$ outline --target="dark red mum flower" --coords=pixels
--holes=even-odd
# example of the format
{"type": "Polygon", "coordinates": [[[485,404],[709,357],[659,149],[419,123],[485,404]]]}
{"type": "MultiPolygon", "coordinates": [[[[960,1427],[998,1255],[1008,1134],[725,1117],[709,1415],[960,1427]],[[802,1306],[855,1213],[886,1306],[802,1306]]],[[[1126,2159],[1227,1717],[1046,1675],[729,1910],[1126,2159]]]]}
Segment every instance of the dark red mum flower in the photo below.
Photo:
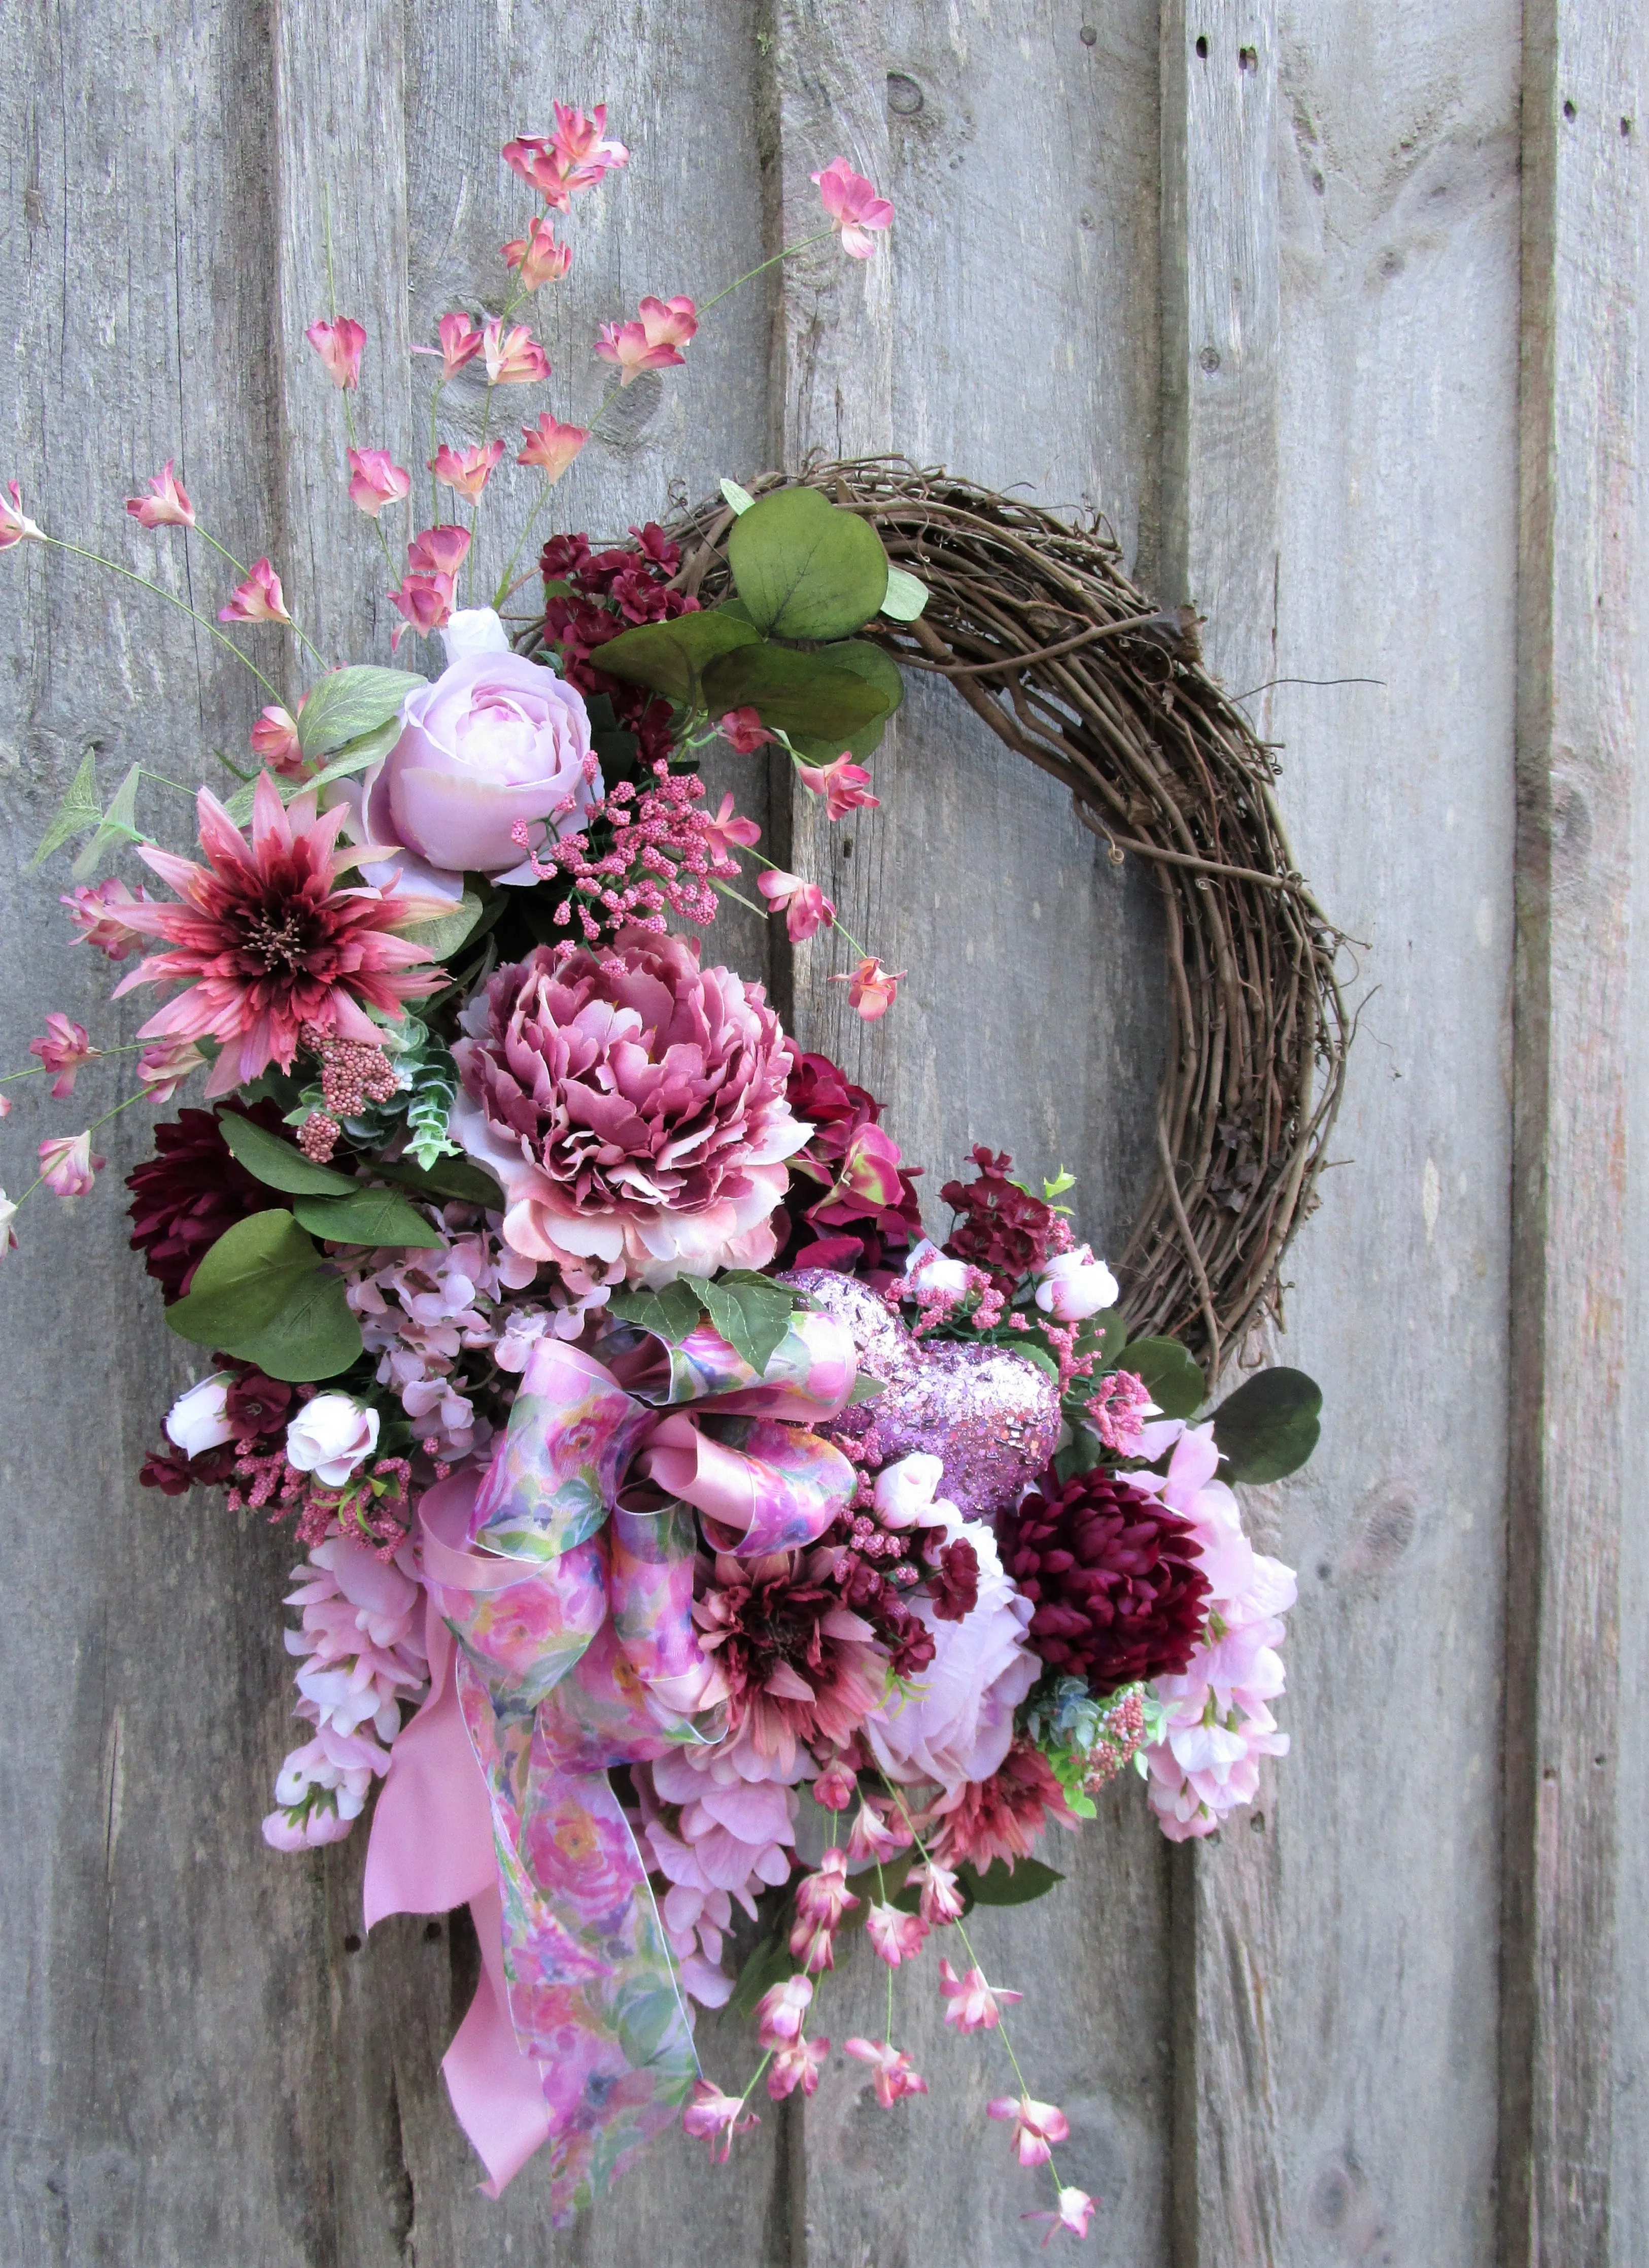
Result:
{"type": "Polygon", "coordinates": [[[1003,1565],[1034,1607],[1028,1641],[1049,1667],[1083,1677],[1095,1692],[1186,1669],[1198,1638],[1209,1584],[1196,1564],[1201,1553],[1189,1522],[1123,1481],[1094,1470],[1060,1484],[1050,1466],[1035,1490],[997,1521],[1003,1565]]]}
{"type": "MultiPolygon", "coordinates": [[[[144,1252],[146,1269],[160,1284],[168,1304],[187,1293],[201,1257],[223,1233],[239,1220],[283,1202],[279,1193],[255,1180],[233,1158],[222,1137],[216,1112],[189,1108],[154,1130],[157,1154],[134,1168],[126,1183],[131,1193],[132,1247],[144,1252]]],[[[245,1109],[243,1114],[271,1131],[282,1131],[283,1123],[276,1105],[265,1100],[245,1109]]]]}
{"type": "Polygon", "coordinates": [[[987,1271],[1004,1290],[1014,1290],[1026,1275],[1042,1265],[1049,1256],[1069,1241],[1062,1219],[1050,1206],[1017,1186],[1008,1176],[1012,1161],[1009,1153],[992,1154],[987,1147],[976,1146],[971,1155],[979,1173],[973,1182],[946,1183],[939,1195],[958,1217],[944,1249],[948,1254],[987,1271]]]}

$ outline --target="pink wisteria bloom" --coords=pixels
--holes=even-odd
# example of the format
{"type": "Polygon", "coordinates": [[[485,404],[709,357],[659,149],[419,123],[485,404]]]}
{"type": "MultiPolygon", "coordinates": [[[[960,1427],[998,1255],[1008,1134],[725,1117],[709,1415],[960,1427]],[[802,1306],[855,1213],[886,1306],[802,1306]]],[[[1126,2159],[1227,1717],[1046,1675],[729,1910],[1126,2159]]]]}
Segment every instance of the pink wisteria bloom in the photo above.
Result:
{"type": "Polygon", "coordinates": [[[173,476],[173,460],[168,460],[160,474],[151,478],[149,484],[151,492],[148,497],[126,498],[125,511],[146,529],[174,525],[191,528],[196,524],[194,510],[187,494],[173,476]]]}
{"type": "Polygon", "coordinates": [[[858,807],[879,807],[880,799],[868,792],[871,775],[845,752],[828,765],[821,767],[797,764],[799,777],[811,792],[824,799],[828,819],[834,822],[858,807]]]}
{"type": "Polygon", "coordinates": [[[965,1902],[959,1888],[957,1872],[931,1859],[912,1869],[906,1880],[918,1888],[921,1914],[931,1925],[943,1926],[959,1921],[965,1910],[965,1902]]]}
{"type": "Polygon", "coordinates": [[[694,300],[681,296],[666,302],[649,296],[640,302],[639,320],[604,326],[594,350],[598,356],[621,368],[621,385],[627,386],[642,372],[684,364],[685,356],[679,350],[692,340],[698,326],[694,300]]]}
{"type": "Polygon", "coordinates": [[[918,1914],[909,1914],[888,1904],[873,1904],[867,1910],[865,1925],[867,1936],[876,1955],[892,1969],[918,1955],[929,1933],[929,1926],[918,1914]]]}
{"type": "Polygon", "coordinates": [[[347,453],[351,475],[347,490],[357,506],[375,519],[386,506],[405,500],[410,490],[410,473],[394,464],[391,453],[379,449],[350,449],[347,453]]]}
{"type": "Polygon", "coordinates": [[[314,321],[304,335],[320,357],[333,384],[342,391],[358,388],[362,355],[367,335],[363,327],[352,319],[342,317],[314,321]]]}
{"type": "Polygon", "coordinates": [[[203,865],[147,843],[139,848],[144,860],[177,893],[180,902],[131,908],[130,926],[164,943],[118,986],[115,998],[142,984],[180,983],[185,988],[140,1029],[141,1040],[213,1037],[222,1049],[205,1092],[212,1099],[258,1077],[271,1061],[290,1071],[305,1029],[377,1046],[382,1034],[367,1012],[396,1018],[406,1002],[440,990],[445,974],[428,969],[428,948],[394,932],[441,910],[426,901],[338,883],[361,853],[335,847],[350,810],[342,803],[319,815],[313,791],[283,809],[272,777],[263,773],[256,784],[250,840],[205,788],[196,800],[203,865]]]}
{"type": "Polygon", "coordinates": [[[295,779],[303,777],[305,764],[296,719],[283,706],[275,704],[263,709],[250,733],[250,747],[261,762],[282,777],[295,779]]]}
{"type": "Polygon", "coordinates": [[[40,1178],[56,1196],[66,1198],[86,1195],[92,1189],[95,1173],[107,1166],[107,1159],[91,1154],[89,1130],[70,1137],[48,1138],[39,1145],[40,1178]]]}
{"type": "Polygon", "coordinates": [[[9,503],[0,497],[0,552],[12,547],[26,539],[46,541],[44,533],[33,520],[22,512],[19,484],[14,480],[8,483],[9,503]]]}
{"type": "Polygon", "coordinates": [[[995,2098],[987,2104],[987,2114],[991,2119],[1013,2122],[1012,2141],[1022,2167],[1029,2168],[1049,2161],[1052,2145],[1067,2140],[1070,2128],[1064,2114],[1056,2106],[1022,2096],[995,2098]]]}
{"type": "Polygon", "coordinates": [[[771,870],[760,875],[758,886],[772,909],[785,912],[787,933],[792,941],[801,941],[813,935],[820,927],[833,927],[836,909],[820,887],[782,870],[771,870]]]}
{"type": "Polygon", "coordinates": [[[121,909],[136,904],[154,902],[140,885],[135,893],[124,881],[112,876],[97,885],[78,885],[72,893],[61,897],[60,902],[67,907],[79,941],[89,943],[112,961],[120,961],[142,942],[141,934],[122,917],[121,909]]]}
{"type": "Polygon", "coordinates": [[[1026,2213],[1020,2217],[1025,2220],[1049,2225],[1042,2249],[1046,2250],[1053,2236],[1062,2230],[1078,2238],[1086,2238],[1098,2201],[1078,2187],[1062,2185],[1058,2191],[1058,2202],[1056,2210],[1026,2213]]]}
{"type": "Polygon", "coordinates": [[[748,755],[774,741],[776,736],[762,725],[757,711],[751,705],[726,711],[719,721],[716,730],[737,753],[748,755]]]}
{"type": "Polygon", "coordinates": [[[707,2080],[695,2080],[690,2099],[682,2112],[682,2128],[692,2138],[708,2140],[712,2163],[724,2164],[729,2161],[732,2137],[761,2123],[754,2112],[742,2116],[744,2098],[729,2096],[707,2080]]]}
{"type": "Polygon", "coordinates": [[[30,1040],[28,1051],[36,1056],[45,1069],[55,1073],[49,1092],[55,1099],[66,1099],[73,1094],[78,1069],[99,1057],[101,1051],[90,1043],[87,1031],[63,1013],[55,1012],[48,1014],[46,1035],[30,1040]]]}
{"type": "Polygon", "coordinates": [[[436,459],[428,461],[437,481],[473,501],[478,500],[492,472],[502,457],[505,446],[502,439],[495,439],[484,446],[479,444],[461,452],[445,443],[440,446],[436,459]]]}
{"type": "Polygon", "coordinates": [[[550,376],[550,366],[543,349],[526,325],[515,325],[505,333],[501,319],[492,319],[484,326],[483,348],[490,384],[501,385],[538,382],[550,376]]]}
{"type": "Polygon", "coordinates": [[[544,283],[560,281],[567,273],[572,260],[572,247],[556,241],[553,220],[547,214],[534,217],[524,238],[506,243],[501,249],[505,266],[519,272],[520,283],[529,294],[536,292],[544,283]]]}
{"type": "Polygon", "coordinates": [[[588,429],[557,421],[550,412],[542,413],[535,426],[521,428],[526,446],[518,453],[516,462],[540,469],[550,482],[557,482],[582,450],[589,438],[588,429]]]}
{"type": "Polygon", "coordinates": [[[218,618],[222,622],[272,622],[290,624],[280,579],[267,557],[257,561],[247,579],[236,588],[228,604],[219,610],[218,618]]]}
{"type": "Polygon", "coordinates": [[[804,1876],[796,1888],[795,1897],[799,1921],[835,1930],[845,1912],[858,1907],[859,1900],[847,1887],[847,1854],[838,1847],[825,1850],[816,1872],[804,1876]]]}
{"type": "Polygon", "coordinates": [[[157,1043],[140,1051],[136,1072],[149,1102],[158,1105],[170,1101],[185,1080],[205,1064],[206,1057],[192,1040],[174,1037],[157,1043]]]}
{"type": "Polygon", "coordinates": [[[717,856],[730,856],[733,846],[751,847],[760,839],[761,829],[758,824],[748,817],[735,814],[733,795],[725,793],[715,819],[705,818],[702,825],[706,843],[717,856]]]}
{"type": "Polygon", "coordinates": [[[765,2080],[769,2095],[775,2102],[785,2099],[799,2085],[805,2096],[811,2097],[816,2091],[831,2043],[828,2037],[813,2039],[799,2039],[775,2052],[765,2080]]]}
{"type": "Polygon", "coordinates": [[[408,546],[409,571],[401,586],[386,595],[403,619],[392,636],[392,650],[396,649],[408,628],[421,635],[429,636],[449,622],[456,596],[456,574],[471,545],[470,533],[459,526],[448,524],[421,531],[408,546]]]}
{"type": "Polygon", "coordinates": [[[850,1004],[866,1023],[879,1020],[895,1001],[898,985],[907,972],[887,972],[874,956],[865,956],[850,974],[833,976],[829,981],[848,983],[850,1004]]]}
{"type": "Polygon", "coordinates": [[[872,181],[854,171],[845,158],[837,157],[821,172],[810,176],[819,188],[824,209],[840,232],[843,251],[858,259],[869,259],[875,250],[874,233],[887,229],[894,217],[893,203],[878,194],[872,181]]]}
{"type": "Polygon", "coordinates": [[[801,2036],[806,2012],[813,1998],[813,1985],[805,1975],[793,1975],[769,1988],[758,2001],[755,2011],[759,2044],[767,2049],[777,2049],[789,2044],[801,2036]]]}
{"type": "Polygon", "coordinates": [[[995,2029],[999,2023],[1002,2005],[1020,2002],[1023,1997],[1020,1992],[989,1986],[983,1972],[975,1965],[960,1978],[947,1959],[940,1959],[940,1990],[948,2005],[945,2012],[946,2021],[955,2024],[961,2033],[970,2033],[980,2029],[995,2029]]]}
{"type": "Polygon", "coordinates": [[[556,129],[550,136],[520,136],[503,147],[504,160],[556,210],[569,211],[572,195],[596,188],[609,171],[627,165],[629,153],[625,146],[606,136],[607,108],[598,104],[591,115],[556,101],[556,129]]]}
{"type": "Polygon", "coordinates": [[[482,335],[467,313],[454,311],[443,315],[438,324],[438,349],[423,346],[413,347],[413,355],[433,356],[438,352],[443,362],[442,384],[449,381],[482,350],[482,335]]]}
{"type": "Polygon", "coordinates": [[[889,2108],[904,2096],[928,2094],[927,2081],[912,2067],[909,2054],[896,2050],[886,2042],[874,2042],[863,2037],[850,2037],[843,2042],[844,2052],[872,2066],[876,2099],[882,2108],[889,2108]]]}

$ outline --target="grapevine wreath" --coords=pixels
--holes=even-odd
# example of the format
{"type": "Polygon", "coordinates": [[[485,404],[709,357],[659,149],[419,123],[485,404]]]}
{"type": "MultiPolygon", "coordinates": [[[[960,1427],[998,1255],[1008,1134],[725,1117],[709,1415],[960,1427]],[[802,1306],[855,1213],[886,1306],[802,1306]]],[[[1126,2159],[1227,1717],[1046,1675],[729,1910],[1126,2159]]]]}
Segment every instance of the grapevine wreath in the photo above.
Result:
{"type": "MultiPolygon", "coordinates": [[[[482,1981],[443,2067],[495,2193],[543,2145],[563,2221],[675,2120],[725,2161],[752,2108],[824,2083],[829,1977],[857,1930],[888,1972],[887,2037],[845,2039],[841,2063],[889,2111],[928,2086],[895,2040],[894,1981],[932,1939],[947,2020],[1002,2051],[1013,2084],[987,2107],[1054,2193],[1035,2220],[1082,2237],[1093,2213],[1063,2112],[1035,2096],[1010,2043],[1012,1992],[975,1956],[968,1915],[1055,1889],[1043,1830],[1096,1817],[1095,1792],[1131,1764],[1167,1836],[1210,1834],[1288,1745],[1274,1718],[1292,1572],[1252,1548],[1230,1483],[1281,1478],[1311,1454],[1321,1397],[1299,1371],[1260,1367],[1204,1414],[1311,1199],[1345,1064],[1336,936],[1292,864],[1273,800],[1271,755],[1200,667],[1193,618],[1151,607],[1102,531],[892,457],[763,476],[605,548],[554,531],[517,571],[558,482],[625,385],[680,366],[712,300],[647,298],[594,343],[614,379],[583,426],[541,411],[514,458],[540,478],[526,529],[476,593],[500,401],[552,376],[523,308],[573,257],[558,228],[629,155],[593,114],[556,106],[555,130],[502,153],[541,202],[512,244],[500,313],[444,314],[432,345],[428,483],[355,431],[364,329],[335,310],[307,334],[343,409],[349,490],[393,563],[382,517],[429,499],[389,602],[402,639],[442,640],[434,673],[334,662],[294,620],[272,561],[247,565],[204,527],[171,462],[126,507],[137,528],[213,547],[236,578],[216,622],[195,615],[269,694],[232,788],[197,795],[198,858],[144,831],[136,763],[105,805],[88,755],[40,849],[80,844],[65,902],[78,939],[163,998],[129,1049],[102,1049],[64,1012],[48,1016],[26,1077],[66,1102],[90,1065],[135,1053],[133,1091],[76,1134],[47,1134],[23,1197],[0,1200],[0,1242],[26,1199],[90,1193],[106,1120],[204,1079],[130,1176],[132,1242],[202,1373],[173,1403],[140,1477],[168,1497],[217,1487],[232,1512],[293,1523],[298,1746],[285,1758],[262,1832],[275,1853],[342,1840],[370,1807],[365,1917],[471,1908],[482,1981]],[[1166,902],[1171,1031],[1157,1116],[1158,1182],[1115,1271],[1076,1238],[1065,1172],[1032,1182],[981,1145],[924,1210],[881,1102],[785,1034],[762,990],[713,959],[718,898],[754,886],[797,946],[853,948],[838,978],[866,1021],[895,1011],[901,975],[847,936],[821,885],[771,863],[731,793],[710,813],[698,769],[707,744],[777,753],[832,821],[876,806],[872,764],[909,670],[941,674],[1008,746],[1062,781],[1114,858],[1148,861],[1166,902]],[[693,2011],[732,2003],[754,2019],[759,2055],[737,2093],[699,2067],[693,2011]],[[293,706],[224,624],[284,638],[293,706]]],[[[893,209],[842,158],[820,172],[822,229],[868,259],[893,209]]],[[[0,552],[71,547],[26,516],[17,482],[0,505],[0,552]]],[[[181,587],[103,562],[191,614],[181,587]]]]}

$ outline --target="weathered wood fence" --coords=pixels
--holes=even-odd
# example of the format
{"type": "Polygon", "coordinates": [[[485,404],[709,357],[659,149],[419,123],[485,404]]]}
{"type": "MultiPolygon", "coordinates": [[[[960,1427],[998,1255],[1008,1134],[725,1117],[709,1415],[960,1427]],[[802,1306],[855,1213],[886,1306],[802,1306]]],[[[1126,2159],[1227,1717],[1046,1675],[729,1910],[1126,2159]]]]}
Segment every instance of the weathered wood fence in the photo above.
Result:
{"type": "MultiPolygon", "coordinates": [[[[1362,1030],[1324,1199],[1290,1257],[1285,1352],[1323,1381],[1329,1422],[1313,1467],[1249,1508],[1301,1577],[1284,1721],[1296,1745],[1256,1808],[1213,1845],[1170,1854],[1130,1781],[1082,1838],[1063,1892],[981,1938],[1018,1986],[1036,2087],[1071,2112],[1073,2176],[1105,2198],[1089,2257],[1124,2268],[1641,2262],[1649,2253],[1648,1534],[1632,1443],[1645,1414],[1644,1271],[1649,1006],[1636,686],[1644,673],[1641,15],[1617,0],[0,0],[0,467],[49,527],[182,581],[182,549],[127,527],[118,501],[169,455],[238,551],[269,551],[339,654],[386,650],[372,534],[342,498],[331,402],[301,335],[326,304],[322,205],[329,200],[340,303],[372,332],[361,414],[370,437],[420,462],[406,347],[473,288],[519,213],[496,151],[562,96],[606,100],[636,159],[578,228],[578,262],[547,329],[564,412],[593,401],[589,339],[642,291],[707,292],[806,229],[815,167],[844,151],[898,201],[890,254],[865,268],[819,255],[718,310],[670,383],[640,382],[560,491],[561,524],[617,534],[667,500],[783,460],[886,449],[1109,516],[1145,584],[1207,613],[1212,664],[1286,753],[1284,798],[1302,865],[1358,946],[1362,1030]]],[[[360,1941],[359,1847],[277,1859],[256,1833],[289,1725],[278,1602],[291,1547],[259,1523],[136,1490],[134,1471],[184,1370],[110,1188],[25,1228],[4,1270],[4,1776],[0,1778],[0,2257],[11,2267],[305,2268],[527,2262],[930,2268],[1029,2257],[1028,2187],[979,2114],[996,2082],[915,1990],[902,2020],[934,2095],[887,2117],[846,2076],[766,2118],[731,2173],[670,2141],[594,2221],[552,2242],[536,2171],[488,2205],[436,2076],[473,1956],[445,1923],[394,1922],[360,1941]]],[[[1154,895],[944,693],[921,685],[877,764],[883,811],[830,841],[777,789],[757,814],[832,869],[846,919],[912,974],[895,1015],[861,1030],[814,953],[791,966],[734,910],[718,941],[894,1103],[899,1138],[942,1179],[975,1138],[1080,1171],[1085,1225],[1114,1248],[1141,1187],[1163,1021],[1154,895]]],[[[26,546],[0,560],[0,771],[11,845],[4,918],[8,1064],[49,1006],[100,1012],[106,965],[76,958],[26,857],[83,752],[207,777],[250,723],[246,685],[182,617],[63,556],[26,546]]],[[[863,1971],[834,1986],[836,2033],[878,2028],[863,1971]]],[[[37,1132],[20,1111],[0,1137],[14,1190],[37,1132]]],[[[141,1111],[110,1130],[118,1169],[147,1143],[141,1111]]],[[[708,2022],[708,2060],[730,2075],[738,2041],[708,2022]]]]}

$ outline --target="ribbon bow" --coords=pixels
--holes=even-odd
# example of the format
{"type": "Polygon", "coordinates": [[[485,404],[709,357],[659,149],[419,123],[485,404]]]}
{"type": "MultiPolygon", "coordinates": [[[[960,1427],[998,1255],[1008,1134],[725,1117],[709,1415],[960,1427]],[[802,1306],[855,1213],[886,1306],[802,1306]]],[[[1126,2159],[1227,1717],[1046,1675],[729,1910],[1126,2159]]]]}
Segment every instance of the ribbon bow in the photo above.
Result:
{"type": "Polygon", "coordinates": [[[674,1349],[626,1328],[604,1345],[605,1362],[554,1339],[537,1344],[490,1468],[435,1486],[420,1504],[431,1683],[424,1705],[398,1737],[375,1813],[364,1879],[365,1919],[471,1904],[482,1953],[482,1979],[442,2065],[456,2114],[486,2165],[494,2197],[541,2144],[550,2142],[552,2218],[561,2227],[607,2187],[643,2143],[674,2117],[698,2069],[690,2028],[641,1857],[607,1770],[725,1736],[726,1697],[718,1668],[700,1651],[691,1614],[699,1523],[715,1550],[755,1557],[813,1543],[852,1499],[856,1474],[841,1453],[810,1429],[847,1405],[857,1373],[851,1335],[836,1317],[802,1311],[760,1373],[706,1324],[674,1349]]]}

